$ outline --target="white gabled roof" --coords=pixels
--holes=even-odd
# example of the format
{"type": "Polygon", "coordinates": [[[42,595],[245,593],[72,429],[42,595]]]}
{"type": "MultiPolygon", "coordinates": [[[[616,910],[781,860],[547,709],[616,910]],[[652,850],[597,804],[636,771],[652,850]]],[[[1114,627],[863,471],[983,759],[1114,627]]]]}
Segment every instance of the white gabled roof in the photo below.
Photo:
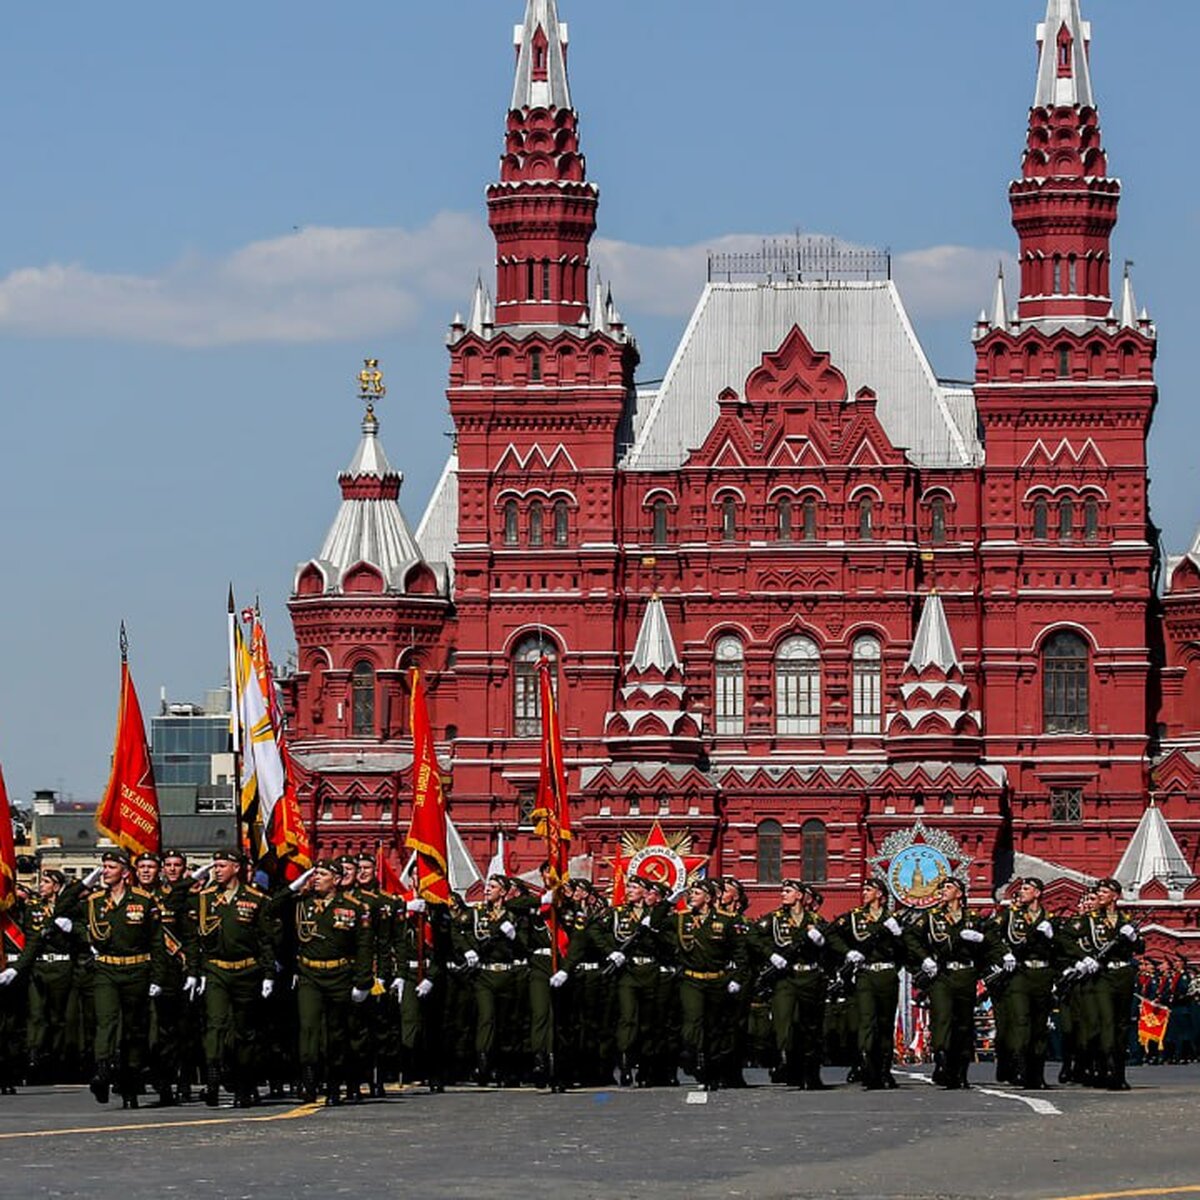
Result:
{"type": "Polygon", "coordinates": [[[671,669],[682,670],[664,607],[658,595],[654,593],[647,604],[630,664],[638,672],[657,667],[665,676],[671,669]]]}
{"type": "Polygon", "coordinates": [[[1091,24],[1082,19],[1079,0],[1048,0],[1046,20],[1037,26],[1037,38],[1040,49],[1040,55],[1034,107],[1070,107],[1076,105],[1095,108],[1091,82],[1087,48],[1091,38],[1091,24]],[[1058,65],[1058,36],[1064,24],[1072,38],[1070,73],[1060,77],[1058,65]]]}
{"type": "Polygon", "coordinates": [[[511,109],[536,108],[571,109],[571,104],[565,52],[569,37],[567,24],[558,19],[556,0],[528,0],[525,21],[514,28],[514,43],[518,50],[518,58],[511,109]],[[546,80],[535,80],[534,38],[540,26],[547,40],[546,80]]]}
{"type": "Polygon", "coordinates": [[[1158,878],[1174,888],[1192,880],[1194,875],[1160,809],[1152,802],[1144,812],[1138,826],[1113,875],[1129,894],[1135,894],[1152,879],[1158,878]]]}
{"type": "Polygon", "coordinates": [[[452,582],[454,560],[453,556],[458,534],[458,516],[457,453],[452,451],[431,496],[417,529],[416,539],[426,561],[430,563],[445,564],[448,572],[448,579],[452,582]]]}
{"type": "Polygon", "coordinates": [[[906,450],[911,461],[920,466],[971,466],[982,460],[971,391],[941,386],[920,345],[892,280],[864,282],[837,281],[750,283],[708,283],[659,390],[645,410],[637,413],[633,442],[622,464],[626,469],[675,469],[703,442],[718,414],[717,396],[729,386],[741,393],[748,375],[760,365],[763,355],[779,347],[793,326],[798,326],[816,350],[829,353],[832,365],[845,375],[851,398],[865,385],[878,393],[878,416],[893,445],[906,450]]]}
{"type": "Polygon", "coordinates": [[[919,674],[930,666],[935,666],[947,673],[960,666],[956,650],[939,593],[935,591],[927,596],[924,604],[907,665],[919,674]]]}

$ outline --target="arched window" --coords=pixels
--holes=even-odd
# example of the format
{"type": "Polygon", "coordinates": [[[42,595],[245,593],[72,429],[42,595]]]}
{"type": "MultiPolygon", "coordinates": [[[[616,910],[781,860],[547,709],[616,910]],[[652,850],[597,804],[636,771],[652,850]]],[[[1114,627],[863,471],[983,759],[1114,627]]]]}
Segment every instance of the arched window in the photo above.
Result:
{"type": "Polygon", "coordinates": [[[721,535],[723,541],[735,541],[737,534],[737,510],[736,499],[731,495],[726,495],[721,502],[721,535]]]}
{"type": "Polygon", "coordinates": [[[1058,361],[1058,378],[1069,378],[1071,368],[1070,355],[1070,348],[1066,346],[1060,346],[1057,351],[1058,361]]]}
{"type": "Polygon", "coordinates": [[[516,647],[513,657],[513,699],[514,733],[516,737],[541,737],[542,716],[538,670],[538,664],[543,655],[551,662],[551,684],[556,685],[556,651],[554,645],[541,635],[532,635],[523,639],[516,647]]]}
{"type": "Polygon", "coordinates": [[[1087,497],[1084,502],[1084,536],[1086,541],[1097,541],[1099,533],[1099,501],[1094,497],[1087,497]]]}
{"type": "Polygon", "coordinates": [[[810,819],[803,824],[801,832],[802,841],[801,874],[802,882],[817,884],[827,882],[827,830],[823,822],[818,819],[810,819]]]}
{"type": "Polygon", "coordinates": [[[1048,504],[1044,498],[1040,497],[1034,501],[1033,510],[1033,537],[1038,540],[1046,540],[1048,536],[1048,504]]]}
{"type": "Polygon", "coordinates": [[[852,656],[853,727],[854,733],[871,734],[880,734],[882,723],[882,674],[881,645],[878,639],[870,634],[857,637],[853,645],[852,656]]]}
{"type": "Polygon", "coordinates": [[[529,508],[529,546],[538,548],[544,544],[544,507],[540,501],[534,501],[529,508]]]}
{"type": "Polygon", "coordinates": [[[1059,538],[1064,541],[1070,541],[1073,535],[1074,517],[1074,503],[1069,497],[1065,497],[1060,501],[1059,510],[1059,538]]]}
{"type": "Polygon", "coordinates": [[[817,505],[816,498],[810,495],[805,497],[802,502],[802,515],[803,541],[815,541],[817,537],[817,505]]]}
{"type": "Polygon", "coordinates": [[[543,376],[543,367],[542,350],[536,346],[530,349],[529,360],[529,379],[531,383],[537,383],[542,382],[543,376]]]}
{"type": "Polygon", "coordinates": [[[740,639],[727,635],[718,641],[715,648],[715,730],[718,735],[738,735],[744,732],[744,653],[740,639]]]}
{"type": "Polygon", "coordinates": [[[793,503],[790,496],[782,496],[777,503],[777,532],[778,540],[786,542],[791,541],[793,536],[793,503]]]}
{"type": "Polygon", "coordinates": [[[668,507],[666,499],[658,496],[653,502],[651,507],[652,519],[652,529],[651,540],[654,545],[666,545],[668,540],[668,507]]]}
{"type": "Polygon", "coordinates": [[[351,707],[352,727],[352,737],[367,737],[374,736],[376,732],[375,721],[375,672],[373,667],[368,661],[360,661],[354,665],[351,675],[351,685],[352,703],[351,707]]]}
{"type": "Polygon", "coordinates": [[[874,506],[873,497],[865,496],[858,501],[858,537],[862,540],[869,540],[873,537],[874,519],[874,506]]]}
{"type": "Polygon", "coordinates": [[[805,636],[793,636],[783,640],[776,653],[776,732],[782,735],[811,735],[820,733],[820,698],[821,676],[819,651],[815,642],[805,636]]]}
{"type": "Polygon", "coordinates": [[[553,529],[554,545],[558,547],[567,546],[569,538],[569,529],[568,525],[569,515],[567,502],[561,498],[554,502],[553,509],[553,529]]]}
{"type": "Polygon", "coordinates": [[[504,544],[510,546],[517,545],[519,541],[519,513],[516,499],[508,499],[504,505],[504,544]]]}
{"type": "Polygon", "coordinates": [[[1047,639],[1042,651],[1043,685],[1043,731],[1047,733],[1086,733],[1089,727],[1089,653],[1086,641],[1075,632],[1061,631],[1047,639]]]}
{"type": "Polygon", "coordinates": [[[946,508],[944,496],[934,496],[930,503],[930,539],[933,544],[943,544],[946,539],[946,508]]]}
{"type": "Polygon", "coordinates": [[[757,830],[757,882],[761,884],[779,884],[783,878],[782,865],[782,844],[783,830],[781,824],[774,820],[768,819],[759,824],[757,830]]]}

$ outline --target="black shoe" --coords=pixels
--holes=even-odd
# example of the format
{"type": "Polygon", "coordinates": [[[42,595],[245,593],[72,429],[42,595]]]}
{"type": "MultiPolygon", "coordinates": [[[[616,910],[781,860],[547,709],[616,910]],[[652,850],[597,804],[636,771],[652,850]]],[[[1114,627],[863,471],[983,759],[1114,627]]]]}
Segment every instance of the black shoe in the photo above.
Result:
{"type": "Polygon", "coordinates": [[[161,1108],[173,1107],[177,1105],[178,1101],[170,1085],[162,1087],[158,1091],[158,1099],[155,1106],[161,1108]]]}
{"type": "Polygon", "coordinates": [[[317,1096],[317,1087],[315,1075],[315,1070],[311,1067],[302,1067],[301,1072],[301,1080],[298,1095],[300,1102],[309,1104],[315,1103],[317,1096]]]}
{"type": "Polygon", "coordinates": [[[122,1104],[122,1110],[134,1110],[139,1108],[139,1100],[136,1094],[123,1095],[122,1104]]]}
{"type": "Polygon", "coordinates": [[[381,1081],[377,1081],[371,1085],[369,1091],[370,1098],[375,1099],[382,1099],[386,1097],[386,1091],[385,1086],[381,1081]]]}
{"type": "Polygon", "coordinates": [[[335,1085],[330,1085],[326,1094],[324,1103],[326,1107],[337,1107],[342,1106],[343,1102],[339,1086],[335,1085]]]}
{"type": "Polygon", "coordinates": [[[359,1084],[348,1084],[346,1088],[346,1102],[352,1105],[357,1105],[361,1104],[364,1098],[359,1084]]]}
{"type": "Polygon", "coordinates": [[[898,1084],[893,1075],[889,1072],[884,1074],[882,1080],[882,1084],[885,1090],[898,1090],[898,1084]]]}

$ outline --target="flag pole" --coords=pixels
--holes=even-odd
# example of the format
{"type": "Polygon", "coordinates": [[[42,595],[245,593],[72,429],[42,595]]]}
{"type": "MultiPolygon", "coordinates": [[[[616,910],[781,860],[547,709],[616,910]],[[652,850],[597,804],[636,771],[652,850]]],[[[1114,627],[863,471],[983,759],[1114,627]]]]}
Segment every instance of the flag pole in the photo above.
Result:
{"type": "Polygon", "coordinates": [[[228,589],[227,633],[229,668],[231,718],[230,729],[230,741],[233,760],[233,775],[232,788],[234,804],[236,844],[240,853],[245,845],[241,796],[241,763],[242,757],[240,700],[237,670],[236,639],[236,611],[231,582],[228,589]]]}

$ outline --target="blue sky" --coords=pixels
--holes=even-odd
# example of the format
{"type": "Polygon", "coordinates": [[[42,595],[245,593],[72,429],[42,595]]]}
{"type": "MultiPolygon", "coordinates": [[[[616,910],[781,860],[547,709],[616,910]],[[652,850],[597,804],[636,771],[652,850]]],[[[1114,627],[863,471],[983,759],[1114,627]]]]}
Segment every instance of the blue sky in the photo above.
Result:
{"type": "MultiPolygon", "coordinates": [[[[194,7],[141,0],[106,7],[78,1],[14,8],[0,50],[0,140],[5,168],[0,254],[1,495],[7,536],[0,642],[0,758],[15,801],[44,786],[95,799],[106,777],[116,699],[117,623],[128,621],[133,669],[147,711],[164,685],[173,699],[199,698],[224,678],[224,595],[231,580],[242,603],[261,595],[274,655],[282,661],[292,641],[285,606],[295,564],[315,554],[337,505],[336,475],[354,453],[360,415],[352,380],[364,355],[381,357],[390,391],[380,410],[384,445],[406,475],[401,501],[415,526],[448,448],[443,332],[490,256],[482,192],[495,173],[522,1],[220,0],[194,7]]],[[[644,379],[660,377],[703,282],[705,249],[799,229],[893,249],[897,276],[934,367],[944,376],[970,376],[970,321],[988,300],[996,259],[1014,250],[1005,189],[1018,168],[1035,69],[1034,31],[1042,0],[946,4],[944,0],[754,0],[559,0],[572,31],[571,74],[591,176],[603,189],[595,258],[642,345],[644,379]]],[[[1161,401],[1151,439],[1152,505],[1169,549],[1184,549],[1200,519],[1196,401],[1188,366],[1199,321],[1197,164],[1188,124],[1200,12],[1193,0],[1084,0],[1094,31],[1092,64],[1111,170],[1126,183],[1114,254],[1134,259],[1138,297],[1159,323],[1161,401]]]]}

